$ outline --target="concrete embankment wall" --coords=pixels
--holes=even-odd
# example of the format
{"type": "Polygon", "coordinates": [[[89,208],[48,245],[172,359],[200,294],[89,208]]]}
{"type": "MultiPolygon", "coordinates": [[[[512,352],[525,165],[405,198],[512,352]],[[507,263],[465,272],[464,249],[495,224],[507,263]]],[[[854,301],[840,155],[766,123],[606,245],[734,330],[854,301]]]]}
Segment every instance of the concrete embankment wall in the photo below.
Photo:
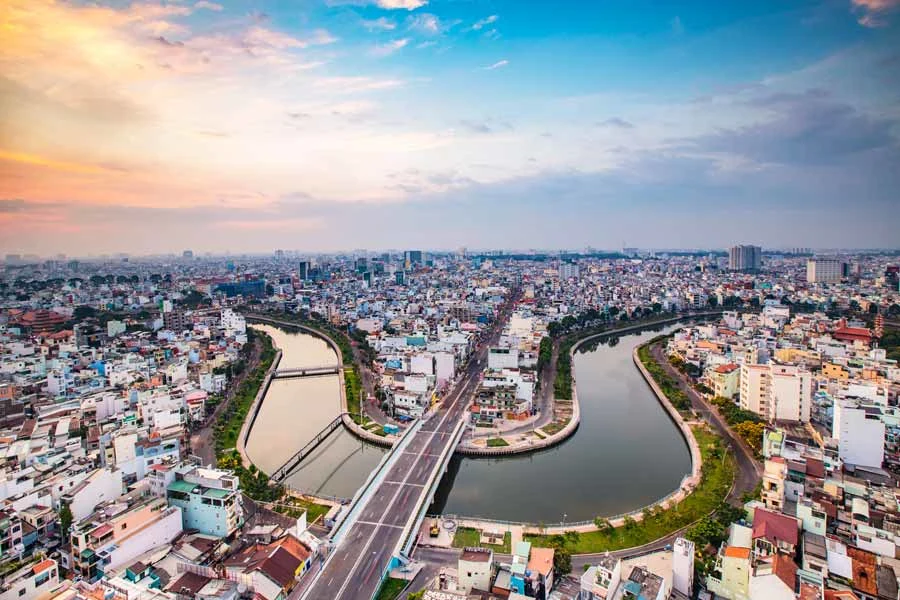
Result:
{"type": "Polygon", "coordinates": [[[689,448],[691,456],[692,468],[691,475],[685,484],[693,489],[700,481],[702,470],[702,456],[697,442],[690,427],[681,414],[672,404],[640,359],[638,347],[633,350],[632,355],[635,364],[649,386],[653,391],[659,401],[666,410],[669,416],[679,429],[689,448]]]}
{"type": "Polygon", "coordinates": [[[282,356],[282,352],[279,348],[267,372],[264,380],[257,393],[239,432],[237,443],[237,448],[241,457],[242,463],[245,468],[249,468],[252,462],[246,453],[246,448],[252,428],[258,415],[261,406],[280,363],[282,356]]]}
{"type": "Polygon", "coordinates": [[[258,316],[247,316],[247,321],[267,324],[280,327],[292,327],[319,338],[326,342],[334,352],[337,362],[340,367],[338,372],[339,382],[340,403],[342,415],[342,424],[355,436],[367,442],[390,449],[396,443],[396,439],[388,439],[368,431],[358,424],[349,416],[343,366],[344,368],[343,357],[340,347],[331,337],[320,331],[310,327],[288,321],[283,321],[271,318],[258,316]]]}

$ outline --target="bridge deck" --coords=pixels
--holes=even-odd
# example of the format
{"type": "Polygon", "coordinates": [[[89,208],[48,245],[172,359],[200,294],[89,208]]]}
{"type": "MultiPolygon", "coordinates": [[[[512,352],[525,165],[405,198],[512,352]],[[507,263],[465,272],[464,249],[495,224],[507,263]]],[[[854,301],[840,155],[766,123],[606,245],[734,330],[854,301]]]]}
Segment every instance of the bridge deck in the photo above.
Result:
{"type": "Polygon", "coordinates": [[[440,455],[452,440],[452,434],[465,408],[465,402],[459,401],[472,392],[474,378],[454,394],[415,435],[404,452],[399,455],[383,480],[373,492],[365,506],[327,562],[324,569],[304,596],[309,599],[360,600],[371,600],[379,589],[384,571],[391,561],[395,550],[403,535],[405,526],[415,511],[422,494],[426,493],[430,475],[437,465],[440,455]]]}

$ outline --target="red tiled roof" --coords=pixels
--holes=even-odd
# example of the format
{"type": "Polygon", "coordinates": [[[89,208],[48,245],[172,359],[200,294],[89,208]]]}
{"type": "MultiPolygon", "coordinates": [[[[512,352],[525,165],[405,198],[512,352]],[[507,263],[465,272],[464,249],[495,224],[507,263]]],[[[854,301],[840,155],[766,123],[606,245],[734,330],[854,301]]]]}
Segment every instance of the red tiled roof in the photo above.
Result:
{"type": "Polygon", "coordinates": [[[719,373],[730,373],[739,368],[738,364],[731,363],[724,365],[720,365],[716,367],[715,371],[719,373]]]}
{"type": "Polygon", "coordinates": [[[764,538],[775,545],[780,540],[795,546],[798,541],[798,527],[796,519],[788,516],[763,509],[756,509],[754,514],[752,534],[753,539],[764,538]]]}
{"type": "Polygon", "coordinates": [[[774,558],[773,571],[777,577],[783,581],[785,585],[793,591],[795,586],[797,566],[791,558],[782,554],[776,554],[774,558]]]}
{"type": "Polygon", "coordinates": [[[49,559],[45,559],[39,563],[34,566],[32,570],[34,574],[38,574],[42,572],[55,566],[56,564],[54,560],[49,559]]]}

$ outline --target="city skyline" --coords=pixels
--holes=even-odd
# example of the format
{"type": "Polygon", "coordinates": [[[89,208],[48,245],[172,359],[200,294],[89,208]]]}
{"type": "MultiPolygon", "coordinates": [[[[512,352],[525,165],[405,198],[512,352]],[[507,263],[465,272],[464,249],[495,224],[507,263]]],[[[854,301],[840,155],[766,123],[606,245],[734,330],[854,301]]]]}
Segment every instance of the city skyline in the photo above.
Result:
{"type": "Polygon", "coordinates": [[[896,246],[900,103],[900,0],[829,0],[790,2],[670,3],[662,8],[650,2],[570,3],[426,0],[331,0],[296,2],[54,2],[50,0],[0,1],[0,21],[8,24],[0,54],[0,253],[80,256],[126,252],[135,255],[176,252],[178,247],[218,253],[270,252],[280,247],[326,252],[356,248],[584,248],[620,248],[622,240],[641,248],[726,248],[742,241],[770,248],[872,248],[896,246]]]}

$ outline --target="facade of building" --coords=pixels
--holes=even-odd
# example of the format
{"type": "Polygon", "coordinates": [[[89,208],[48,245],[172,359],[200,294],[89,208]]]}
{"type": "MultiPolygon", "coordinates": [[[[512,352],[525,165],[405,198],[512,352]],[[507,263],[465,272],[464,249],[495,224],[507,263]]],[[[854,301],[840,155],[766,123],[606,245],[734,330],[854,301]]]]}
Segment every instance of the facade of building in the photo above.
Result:
{"type": "Polygon", "coordinates": [[[752,245],[739,245],[729,248],[729,269],[733,271],[752,271],[759,270],[761,266],[761,258],[762,252],[761,247],[752,245]]]}
{"type": "Polygon", "coordinates": [[[825,258],[815,258],[807,261],[807,283],[835,283],[841,281],[843,274],[843,262],[837,259],[825,258]]]}
{"type": "Polygon", "coordinates": [[[167,497],[171,505],[179,507],[182,512],[184,528],[196,530],[202,533],[219,537],[229,537],[243,524],[243,514],[241,504],[238,478],[226,471],[202,468],[190,465],[175,470],[175,480],[168,485],[167,497]]]}

